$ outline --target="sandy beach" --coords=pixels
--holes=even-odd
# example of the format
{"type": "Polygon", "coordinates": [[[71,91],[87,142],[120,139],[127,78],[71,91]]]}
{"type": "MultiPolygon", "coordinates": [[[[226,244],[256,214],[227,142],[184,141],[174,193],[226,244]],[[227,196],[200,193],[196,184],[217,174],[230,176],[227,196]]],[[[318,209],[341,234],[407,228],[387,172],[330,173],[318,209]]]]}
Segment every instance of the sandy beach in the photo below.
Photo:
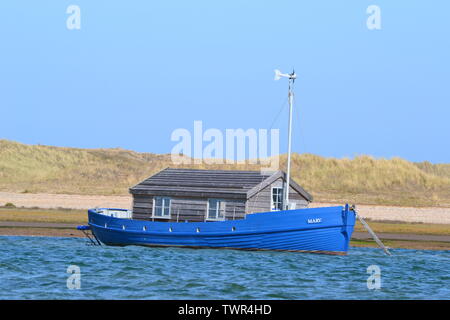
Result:
{"type": "MultiPolygon", "coordinates": [[[[426,207],[409,207],[387,206],[363,205],[357,205],[356,208],[358,213],[365,218],[378,221],[395,221],[415,223],[427,223],[450,224],[450,208],[426,207]]],[[[331,206],[337,204],[325,203],[311,203],[310,207],[331,206]]]]}
{"type": "Polygon", "coordinates": [[[0,192],[0,206],[4,205],[9,202],[14,204],[17,207],[25,207],[30,208],[34,207],[45,208],[57,208],[80,209],[86,209],[98,207],[119,208],[131,208],[132,199],[131,196],[122,196],[82,195],[56,194],[40,193],[36,194],[28,193],[20,193],[0,192]]]}
{"type": "MultiPolygon", "coordinates": [[[[111,196],[54,194],[38,193],[40,194],[0,192],[0,207],[9,202],[18,207],[60,208],[83,209],[98,207],[127,208],[131,208],[132,199],[131,196],[111,196]]],[[[387,221],[396,221],[416,223],[427,223],[450,224],[450,208],[424,207],[417,208],[413,207],[379,206],[371,205],[357,205],[357,211],[361,216],[372,220],[387,221]]],[[[324,203],[317,203],[313,202],[309,207],[332,206],[338,204],[324,203]]]]}

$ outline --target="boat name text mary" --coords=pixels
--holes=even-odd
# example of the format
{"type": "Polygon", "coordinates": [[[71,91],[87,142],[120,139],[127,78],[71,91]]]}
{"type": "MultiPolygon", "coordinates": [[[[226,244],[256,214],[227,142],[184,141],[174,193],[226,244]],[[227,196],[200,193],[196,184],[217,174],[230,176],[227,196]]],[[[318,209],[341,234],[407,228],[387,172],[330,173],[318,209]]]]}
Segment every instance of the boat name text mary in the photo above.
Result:
{"type": "Polygon", "coordinates": [[[308,219],[307,222],[309,224],[321,223],[322,222],[322,218],[314,218],[312,219],[308,219]]]}

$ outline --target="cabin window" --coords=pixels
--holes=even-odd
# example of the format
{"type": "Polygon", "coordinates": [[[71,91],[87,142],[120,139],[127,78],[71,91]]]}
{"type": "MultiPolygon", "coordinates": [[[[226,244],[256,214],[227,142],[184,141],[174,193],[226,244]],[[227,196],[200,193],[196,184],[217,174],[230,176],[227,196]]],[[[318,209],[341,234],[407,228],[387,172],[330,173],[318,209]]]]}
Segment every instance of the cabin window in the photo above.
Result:
{"type": "Polygon", "coordinates": [[[208,202],[208,213],[207,220],[224,220],[225,218],[226,202],[222,200],[216,199],[209,199],[208,202]]]}
{"type": "Polygon", "coordinates": [[[153,217],[168,218],[170,218],[170,209],[171,199],[167,197],[156,197],[154,198],[153,211],[153,217]]]}
{"type": "Polygon", "coordinates": [[[274,187],[273,189],[272,187],[272,195],[271,210],[274,211],[282,210],[283,196],[283,188],[278,187],[274,187]]]}

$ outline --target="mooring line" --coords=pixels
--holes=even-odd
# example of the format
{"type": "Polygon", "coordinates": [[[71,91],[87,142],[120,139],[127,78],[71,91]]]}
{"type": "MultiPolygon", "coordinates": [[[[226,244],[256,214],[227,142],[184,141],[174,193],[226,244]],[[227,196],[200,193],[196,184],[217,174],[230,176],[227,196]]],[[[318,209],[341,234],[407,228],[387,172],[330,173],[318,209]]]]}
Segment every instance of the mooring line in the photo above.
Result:
{"type": "Polygon", "coordinates": [[[391,256],[391,254],[388,249],[382,242],[375,233],[361,216],[354,210],[355,214],[358,219],[365,228],[373,238],[376,242],[384,251],[387,255],[391,256]]]}

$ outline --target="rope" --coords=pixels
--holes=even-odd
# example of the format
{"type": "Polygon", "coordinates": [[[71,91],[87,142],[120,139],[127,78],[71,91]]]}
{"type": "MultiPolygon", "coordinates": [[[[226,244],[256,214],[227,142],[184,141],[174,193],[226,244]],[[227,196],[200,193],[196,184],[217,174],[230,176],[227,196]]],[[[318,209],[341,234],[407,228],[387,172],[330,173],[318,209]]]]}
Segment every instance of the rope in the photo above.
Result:
{"type": "MultiPolygon", "coordinates": [[[[286,98],[280,108],[271,125],[270,126],[268,131],[270,131],[273,127],[281,114],[284,110],[287,104],[289,98],[286,98]]],[[[261,185],[262,181],[260,182],[260,186],[258,189],[255,199],[251,204],[253,205],[259,198],[260,193],[261,189],[261,185]]]]}
{"type": "Polygon", "coordinates": [[[391,254],[388,249],[381,241],[370,227],[360,215],[356,213],[356,210],[355,213],[356,216],[369,233],[374,239],[378,245],[382,248],[387,255],[391,256],[391,254]]]}

